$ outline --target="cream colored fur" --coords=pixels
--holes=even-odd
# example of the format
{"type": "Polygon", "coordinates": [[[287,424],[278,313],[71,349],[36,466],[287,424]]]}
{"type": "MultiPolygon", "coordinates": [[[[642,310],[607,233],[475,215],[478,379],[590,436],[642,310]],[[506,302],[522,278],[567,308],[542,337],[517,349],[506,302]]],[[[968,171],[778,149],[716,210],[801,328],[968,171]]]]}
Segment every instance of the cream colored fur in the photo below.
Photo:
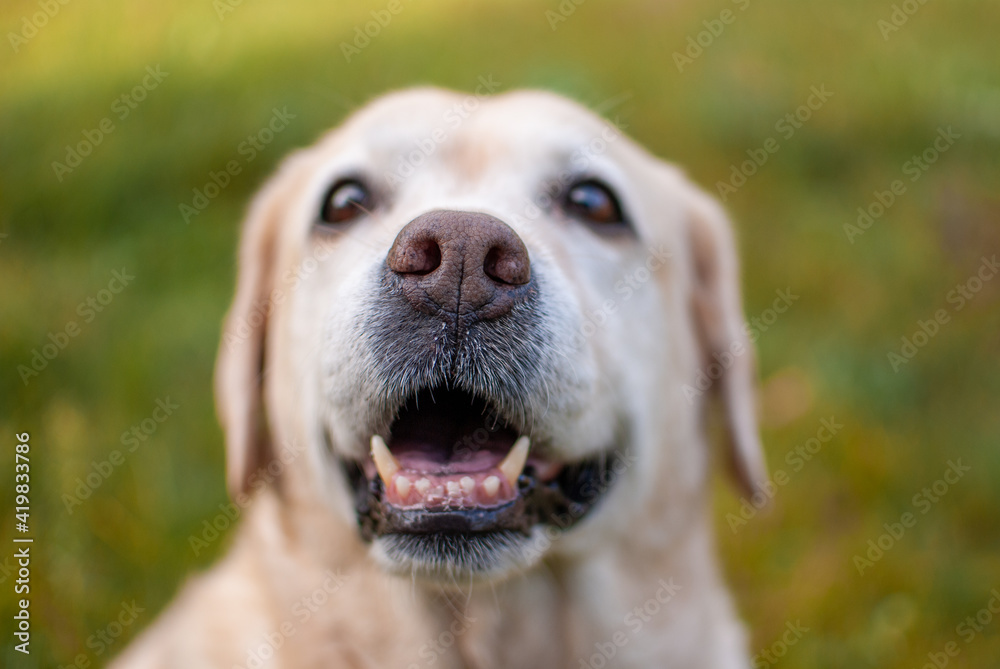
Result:
{"type": "Polygon", "coordinates": [[[290,156],[256,198],[243,228],[236,297],[227,321],[217,368],[217,404],[226,430],[229,492],[245,507],[227,556],[207,573],[190,579],[178,597],[112,666],[119,668],[313,667],[578,669],[614,646],[610,667],[748,668],[746,638],[716,564],[707,488],[710,454],[703,423],[704,406],[713,394],[720,397],[730,442],[727,453],[741,486],[750,490],[765,477],[753,402],[753,357],[743,330],[736,256],[730,226],[719,206],[672,167],[647,153],[607,122],[562,97],[540,92],[515,92],[481,100],[432,88],[390,94],[366,106],[315,145],[290,156]],[[357,425],[367,394],[380,392],[365,376],[375,364],[355,344],[375,287],[372,277],[399,231],[410,220],[432,209],[479,210],[504,221],[523,239],[541,283],[545,321],[555,341],[547,397],[538,397],[535,429],[568,461],[605,448],[617,422],[627,424],[634,461],[618,476],[591,515],[567,532],[540,532],[531,555],[497,580],[441,584],[385,573],[377,551],[361,540],[345,480],[322,435],[328,429],[335,454],[359,457],[367,451],[367,435],[357,425]],[[617,190],[636,230],[633,236],[607,237],[552,212],[544,196],[570,170],[598,175],[617,190]],[[322,195],[340,175],[362,171],[392,204],[337,235],[318,235],[312,230],[322,195]],[[698,373],[735,345],[744,347],[707,393],[696,393],[698,373]],[[263,474],[277,455],[287,460],[275,478],[263,474]],[[463,103],[474,108],[465,119],[453,110],[463,103]],[[314,612],[301,602],[324,599],[314,612]]]}

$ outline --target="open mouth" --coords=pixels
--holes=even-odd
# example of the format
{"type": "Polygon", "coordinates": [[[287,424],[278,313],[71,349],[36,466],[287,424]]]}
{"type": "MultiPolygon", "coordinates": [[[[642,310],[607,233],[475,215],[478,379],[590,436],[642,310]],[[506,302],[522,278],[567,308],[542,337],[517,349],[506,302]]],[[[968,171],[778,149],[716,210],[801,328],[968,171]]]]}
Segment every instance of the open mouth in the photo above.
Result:
{"type": "Polygon", "coordinates": [[[565,530],[582,518],[605,492],[616,455],[607,453],[576,462],[560,461],[541,444],[533,444],[530,435],[517,432],[488,401],[466,392],[441,386],[420,391],[400,409],[387,435],[371,435],[369,455],[360,461],[342,461],[353,488],[360,529],[364,540],[386,538],[398,558],[443,564],[473,572],[486,571],[495,566],[487,557],[492,552],[511,547],[531,536],[532,529],[543,523],[565,530]]]}

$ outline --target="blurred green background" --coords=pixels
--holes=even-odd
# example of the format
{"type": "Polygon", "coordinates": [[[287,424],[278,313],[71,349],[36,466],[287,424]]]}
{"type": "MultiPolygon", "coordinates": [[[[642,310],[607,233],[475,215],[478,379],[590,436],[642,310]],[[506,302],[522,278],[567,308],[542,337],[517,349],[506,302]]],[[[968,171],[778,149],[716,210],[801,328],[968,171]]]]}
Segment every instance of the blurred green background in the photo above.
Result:
{"type": "Polygon", "coordinates": [[[884,2],[793,0],[506,2],[402,0],[402,10],[347,62],[343,49],[387,2],[70,2],[13,1],[0,6],[0,286],[0,412],[3,494],[0,665],[53,667],[82,654],[101,665],[161,609],[187,573],[207,566],[226,548],[224,539],[195,555],[187,540],[225,501],[221,434],[212,412],[211,375],[221,318],[232,294],[237,227],[249,197],[288,150],[306,144],[378,92],[425,82],[471,91],[487,75],[503,88],[540,87],[562,92],[625,124],[629,134],[712,190],[773,136],[780,147],[726,201],[740,236],[747,317],[765,318],[779,289],[800,297],[758,337],[764,438],[772,470],[786,473],[770,509],[736,525],[742,504],[721,474],[716,480],[717,524],[725,565],[757,653],[779,640],[789,622],[809,628],[776,663],[788,667],[919,667],[951,641],[960,649],[957,666],[998,666],[1000,620],[992,620],[971,638],[955,628],[986,605],[1000,581],[1000,312],[1000,279],[986,280],[959,310],[953,292],[1000,250],[1000,4],[968,0],[896,3],[884,2]],[[12,649],[13,434],[31,433],[34,634],[30,659],[12,649]],[[185,224],[178,207],[233,158],[244,167],[198,217],[185,224]],[[941,308],[950,319],[896,372],[887,358],[941,308]],[[845,229],[897,179],[907,190],[852,243],[845,229]],[[854,560],[908,511],[917,523],[860,574],[854,560]],[[239,146],[285,106],[296,117],[249,161],[239,146]],[[69,173],[52,167],[106,117],[114,129],[69,173]],[[915,181],[905,165],[949,127],[961,136],[915,181]],[[66,498],[117,449],[126,454],[88,499],[67,509],[66,498]],[[24,379],[19,371],[72,321],[79,329],[37,375],[24,379]],[[833,93],[790,137],[775,124],[807,102],[814,85],[833,93]],[[959,458],[970,468],[935,504],[915,499],[959,458]],[[146,611],[109,647],[99,637],[132,599],[146,611]],[[807,462],[795,456],[831,417],[843,426],[807,462]],[[147,67],[168,73],[131,108],[121,99],[147,78],[147,67]],[[135,275],[121,293],[107,292],[114,270],[135,275]],[[179,405],[163,423],[151,420],[158,400],[179,405]],[[131,453],[121,437],[135,425],[144,438],[131,453]],[[675,54],[696,55],[679,69],[675,54]]]}

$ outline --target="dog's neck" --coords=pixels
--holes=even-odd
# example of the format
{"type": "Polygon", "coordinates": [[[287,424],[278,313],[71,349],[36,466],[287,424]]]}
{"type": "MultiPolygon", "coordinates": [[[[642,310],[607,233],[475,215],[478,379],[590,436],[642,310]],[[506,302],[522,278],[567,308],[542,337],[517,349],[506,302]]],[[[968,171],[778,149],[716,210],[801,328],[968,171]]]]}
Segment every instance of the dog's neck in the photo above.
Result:
{"type": "MultiPolygon", "coordinates": [[[[505,658],[499,666],[597,667],[601,666],[650,667],[662,660],[664,647],[676,653],[676,666],[702,666],[707,649],[725,643],[716,636],[732,633],[724,628],[733,621],[726,592],[717,572],[708,524],[693,523],[687,533],[677,536],[669,550],[651,554],[649,546],[636,541],[590,551],[585,559],[552,560],[495,588],[478,588],[457,607],[463,620],[470,620],[468,633],[459,638],[459,646],[468,666],[487,666],[473,661],[479,658],[505,658]],[[552,630],[559,630],[558,638],[551,638],[552,630]]],[[[704,666],[730,666],[717,661],[704,666]]]]}
{"type": "MultiPolygon", "coordinates": [[[[706,504],[698,513],[685,514],[689,522],[663,545],[650,546],[650,532],[636,532],[574,556],[547,558],[533,568],[498,583],[457,583],[447,586],[387,575],[372,561],[364,544],[330,546],[316,532],[317,520],[282,514],[282,504],[267,504],[271,521],[277,521],[290,544],[288,555],[302,573],[332,571],[363,583],[365,591],[386,619],[396,619],[395,625],[412,624],[409,646],[399,654],[412,660],[401,666],[434,667],[573,667],[603,666],[600,655],[612,666],[643,667],[661,659],[666,648],[677,657],[677,667],[742,667],[743,637],[717,569],[706,504]],[[402,610],[419,611],[420,615],[391,615],[402,610]],[[618,658],[615,665],[607,658],[612,653],[618,658]]],[[[277,590],[288,587],[284,575],[275,573],[271,585],[277,590]]],[[[337,620],[338,635],[350,621],[337,620]]],[[[349,536],[338,529],[327,536],[349,536]]]]}

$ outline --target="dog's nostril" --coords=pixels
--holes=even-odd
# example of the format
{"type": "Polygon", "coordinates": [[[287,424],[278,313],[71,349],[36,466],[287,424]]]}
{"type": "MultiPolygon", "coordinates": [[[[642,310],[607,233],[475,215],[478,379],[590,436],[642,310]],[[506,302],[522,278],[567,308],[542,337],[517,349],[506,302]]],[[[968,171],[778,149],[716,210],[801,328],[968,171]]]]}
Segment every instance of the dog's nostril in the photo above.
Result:
{"type": "Polygon", "coordinates": [[[493,280],[502,283],[512,285],[521,285],[527,283],[530,278],[530,267],[526,251],[522,244],[510,245],[501,244],[492,247],[487,253],[484,259],[483,268],[486,275],[493,280]]]}
{"type": "Polygon", "coordinates": [[[434,210],[421,215],[409,222],[398,234],[386,258],[386,268],[395,275],[394,285],[399,288],[414,308],[430,315],[478,320],[494,319],[510,312],[514,305],[530,297],[530,263],[527,248],[514,230],[498,219],[483,213],[442,210],[434,210]]]}
{"type": "Polygon", "coordinates": [[[431,273],[441,265],[441,250],[436,240],[432,239],[424,239],[411,242],[393,249],[394,253],[390,254],[389,263],[391,269],[397,273],[423,275],[431,273]]]}

